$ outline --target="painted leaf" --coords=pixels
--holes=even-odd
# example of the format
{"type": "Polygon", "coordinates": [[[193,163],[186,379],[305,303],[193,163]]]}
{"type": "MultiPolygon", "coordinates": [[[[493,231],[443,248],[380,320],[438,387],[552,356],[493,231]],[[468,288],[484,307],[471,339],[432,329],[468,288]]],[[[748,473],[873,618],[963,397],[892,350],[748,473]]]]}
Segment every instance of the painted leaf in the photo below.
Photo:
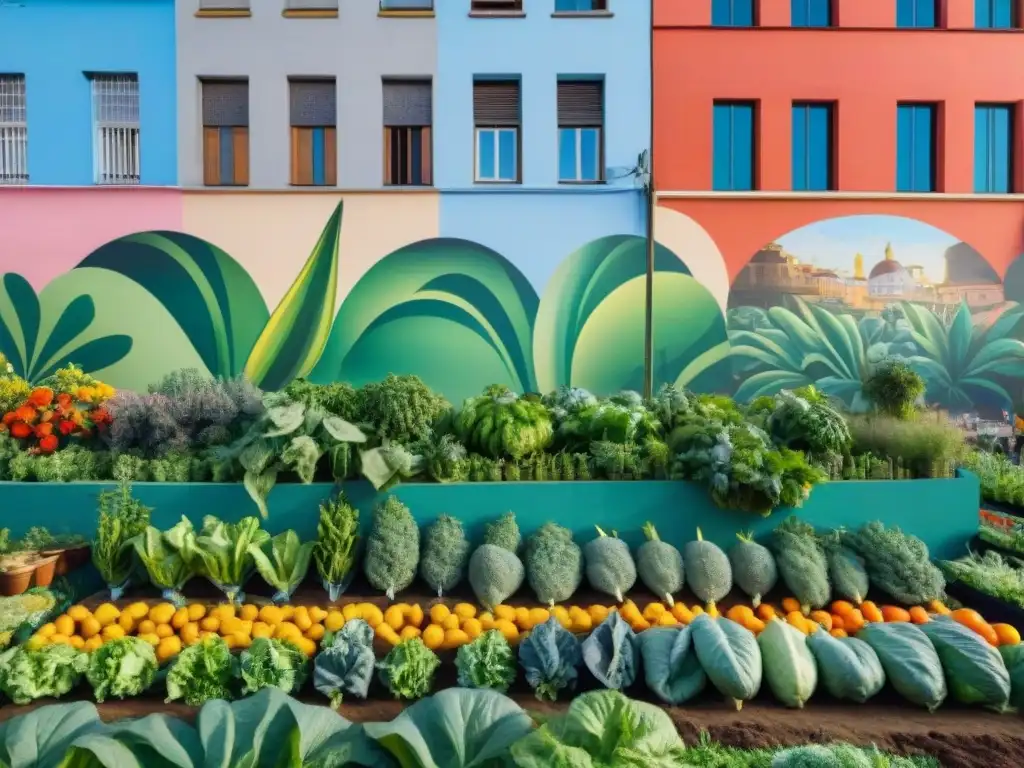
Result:
{"type": "Polygon", "coordinates": [[[412,243],[386,256],[367,271],[343,301],[326,348],[310,379],[316,382],[348,381],[357,386],[384,378],[389,373],[416,373],[431,387],[454,401],[476,394],[489,384],[502,383],[520,392],[536,389],[531,354],[532,329],[538,302],[535,291],[514,265],[497,253],[478,244],[459,239],[441,238],[412,243]]]}
{"type": "Polygon", "coordinates": [[[206,368],[214,375],[231,376],[241,373],[252,346],[268,319],[267,308],[257,286],[241,265],[221,249],[199,238],[179,232],[152,231],[128,235],[105,244],[86,257],[75,269],[100,268],[123,275],[143,287],[161,303],[191,342],[206,368]]]}
{"type": "MultiPolygon", "coordinates": [[[[546,392],[563,385],[583,386],[602,393],[604,384],[625,381],[643,381],[643,321],[646,301],[643,293],[630,293],[631,302],[616,298],[608,309],[600,306],[621,288],[635,279],[646,280],[646,239],[637,236],[617,235],[594,240],[569,255],[559,266],[551,278],[541,300],[534,331],[534,360],[539,388],[546,392]],[[641,330],[640,345],[622,343],[620,339],[634,333],[638,323],[641,330]],[[592,319],[603,334],[614,332],[613,339],[602,339],[596,330],[588,332],[586,328],[592,319]],[[612,327],[621,324],[620,332],[612,327]]],[[[655,272],[686,276],[691,275],[685,264],[672,252],[659,244],[655,252],[655,272]]],[[[668,346],[661,355],[665,365],[676,365],[680,351],[671,351],[679,342],[679,330],[666,330],[668,346]]],[[[675,380],[685,365],[672,374],[662,373],[664,380],[675,380]]],[[[659,334],[654,333],[654,344],[659,345],[659,334]]],[[[725,323],[722,317],[721,324],[724,333],[725,323]]]]}
{"type": "Polygon", "coordinates": [[[302,270],[273,313],[253,347],[245,367],[245,373],[256,384],[267,390],[279,389],[297,377],[305,377],[314,368],[328,341],[336,302],[339,266],[338,253],[344,203],[339,202],[302,270]]]}
{"type": "Polygon", "coordinates": [[[118,362],[132,350],[132,337],[119,333],[97,333],[94,323],[96,316],[96,303],[84,285],[77,285],[72,296],[60,288],[69,286],[68,275],[63,275],[45,288],[42,297],[37,297],[31,286],[20,275],[8,274],[3,277],[0,295],[0,349],[8,358],[16,373],[33,382],[43,379],[71,361],[90,371],[103,369],[118,362]]]}

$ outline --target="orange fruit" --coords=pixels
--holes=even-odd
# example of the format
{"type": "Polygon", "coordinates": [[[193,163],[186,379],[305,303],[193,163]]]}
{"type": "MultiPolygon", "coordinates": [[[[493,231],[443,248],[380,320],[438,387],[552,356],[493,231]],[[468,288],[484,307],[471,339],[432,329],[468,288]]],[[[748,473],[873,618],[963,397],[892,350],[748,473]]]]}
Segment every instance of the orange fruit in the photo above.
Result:
{"type": "Polygon", "coordinates": [[[908,611],[898,606],[886,605],[881,608],[882,616],[885,622],[910,622],[911,616],[908,611]]]}
{"type": "Polygon", "coordinates": [[[1009,646],[1021,644],[1021,636],[1018,630],[1010,624],[1002,623],[992,625],[998,639],[1000,646],[1009,646]]]}

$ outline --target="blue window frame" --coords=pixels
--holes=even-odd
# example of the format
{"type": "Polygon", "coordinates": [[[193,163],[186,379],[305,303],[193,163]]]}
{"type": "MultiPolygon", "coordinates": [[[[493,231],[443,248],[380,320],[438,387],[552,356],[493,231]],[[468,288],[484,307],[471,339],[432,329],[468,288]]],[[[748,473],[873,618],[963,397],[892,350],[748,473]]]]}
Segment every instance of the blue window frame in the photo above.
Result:
{"type": "Polygon", "coordinates": [[[754,190],[754,156],[755,105],[748,102],[722,102],[714,104],[713,130],[713,190],[733,191],[754,190]]]}
{"type": "Polygon", "coordinates": [[[975,0],[975,28],[1004,29],[1016,27],[1016,22],[1014,10],[1015,0],[975,0]]]}
{"type": "Polygon", "coordinates": [[[832,27],[832,0],[791,0],[791,27],[832,27]]]}
{"type": "Polygon", "coordinates": [[[518,128],[476,128],[476,180],[487,182],[518,182],[518,128]]]}
{"type": "Polygon", "coordinates": [[[896,27],[909,28],[935,28],[937,24],[937,0],[897,0],[896,19],[896,27]]]}
{"type": "Polygon", "coordinates": [[[712,26],[719,26],[748,27],[754,26],[754,15],[753,0],[712,0],[712,26]]]}
{"type": "Polygon", "coordinates": [[[601,129],[596,127],[571,127],[559,129],[559,182],[595,182],[601,180],[601,129]]]}
{"type": "Polygon", "coordinates": [[[1014,126],[1012,105],[988,104],[978,104],[975,108],[975,143],[974,188],[977,193],[1012,193],[1014,126]]]}
{"type": "Polygon", "coordinates": [[[600,11],[606,10],[606,0],[555,0],[555,12],[562,13],[571,13],[575,12],[582,13],[600,11]]]}
{"type": "Polygon", "coordinates": [[[897,125],[897,192],[935,192],[935,106],[926,104],[902,104],[898,106],[897,125]]]}
{"type": "Polygon", "coordinates": [[[832,104],[814,103],[795,103],[792,108],[792,181],[793,189],[799,191],[821,191],[833,189],[833,108],[832,104]]]}

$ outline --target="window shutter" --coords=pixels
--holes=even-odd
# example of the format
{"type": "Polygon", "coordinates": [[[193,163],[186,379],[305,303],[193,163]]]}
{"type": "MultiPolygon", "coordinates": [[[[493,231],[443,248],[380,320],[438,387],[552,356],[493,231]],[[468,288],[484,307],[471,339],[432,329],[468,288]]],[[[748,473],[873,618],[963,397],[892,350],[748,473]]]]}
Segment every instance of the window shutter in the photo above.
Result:
{"type": "Polygon", "coordinates": [[[202,118],[204,127],[243,127],[249,125],[248,83],[244,81],[204,81],[202,91],[202,118]]]}
{"type": "Polygon", "coordinates": [[[299,127],[336,127],[336,89],[334,80],[298,81],[290,82],[290,109],[291,125],[299,127]]]}
{"type": "Polygon", "coordinates": [[[432,83],[428,81],[384,81],[383,86],[383,124],[388,127],[405,126],[430,126],[432,122],[432,83]]]}
{"type": "Polygon", "coordinates": [[[476,126],[518,126],[520,122],[520,84],[516,82],[476,82],[474,86],[474,119],[476,126]]]}
{"type": "Polygon", "coordinates": [[[560,127],[574,127],[599,126],[603,125],[603,83],[599,81],[558,81],[557,94],[558,123],[560,127]]]}

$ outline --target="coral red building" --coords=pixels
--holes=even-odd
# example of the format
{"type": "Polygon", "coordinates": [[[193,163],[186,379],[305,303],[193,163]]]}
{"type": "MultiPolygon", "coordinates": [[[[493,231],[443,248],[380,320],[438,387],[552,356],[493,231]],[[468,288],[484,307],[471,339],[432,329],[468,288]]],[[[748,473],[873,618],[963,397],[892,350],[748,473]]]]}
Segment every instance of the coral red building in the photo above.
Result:
{"type": "Polygon", "coordinates": [[[1024,0],[654,0],[654,179],[659,206],[685,214],[709,234],[724,259],[730,283],[757,253],[791,251],[791,262],[814,266],[804,279],[829,285],[833,271],[848,287],[824,290],[857,295],[854,261],[859,252],[853,242],[847,254],[833,240],[816,253],[812,237],[796,238],[802,253],[784,240],[789,233],[843,217],[867,215],[831,229],[880,244],[859,256],[866,273],[888,260],[874,275],[889,274],[898,301],[900,289],[961,298],[972,292],[954,287],[998,283],[1024,249],[1024,116],[1024,0]],[[881,217],[901,217],[948,234],[946,267],[919,267],[916,247],[904,239],[885,253],[881,217]],[[951,266],[952,255],[965,251],[981,258],[980,264],[951,266]]]}

